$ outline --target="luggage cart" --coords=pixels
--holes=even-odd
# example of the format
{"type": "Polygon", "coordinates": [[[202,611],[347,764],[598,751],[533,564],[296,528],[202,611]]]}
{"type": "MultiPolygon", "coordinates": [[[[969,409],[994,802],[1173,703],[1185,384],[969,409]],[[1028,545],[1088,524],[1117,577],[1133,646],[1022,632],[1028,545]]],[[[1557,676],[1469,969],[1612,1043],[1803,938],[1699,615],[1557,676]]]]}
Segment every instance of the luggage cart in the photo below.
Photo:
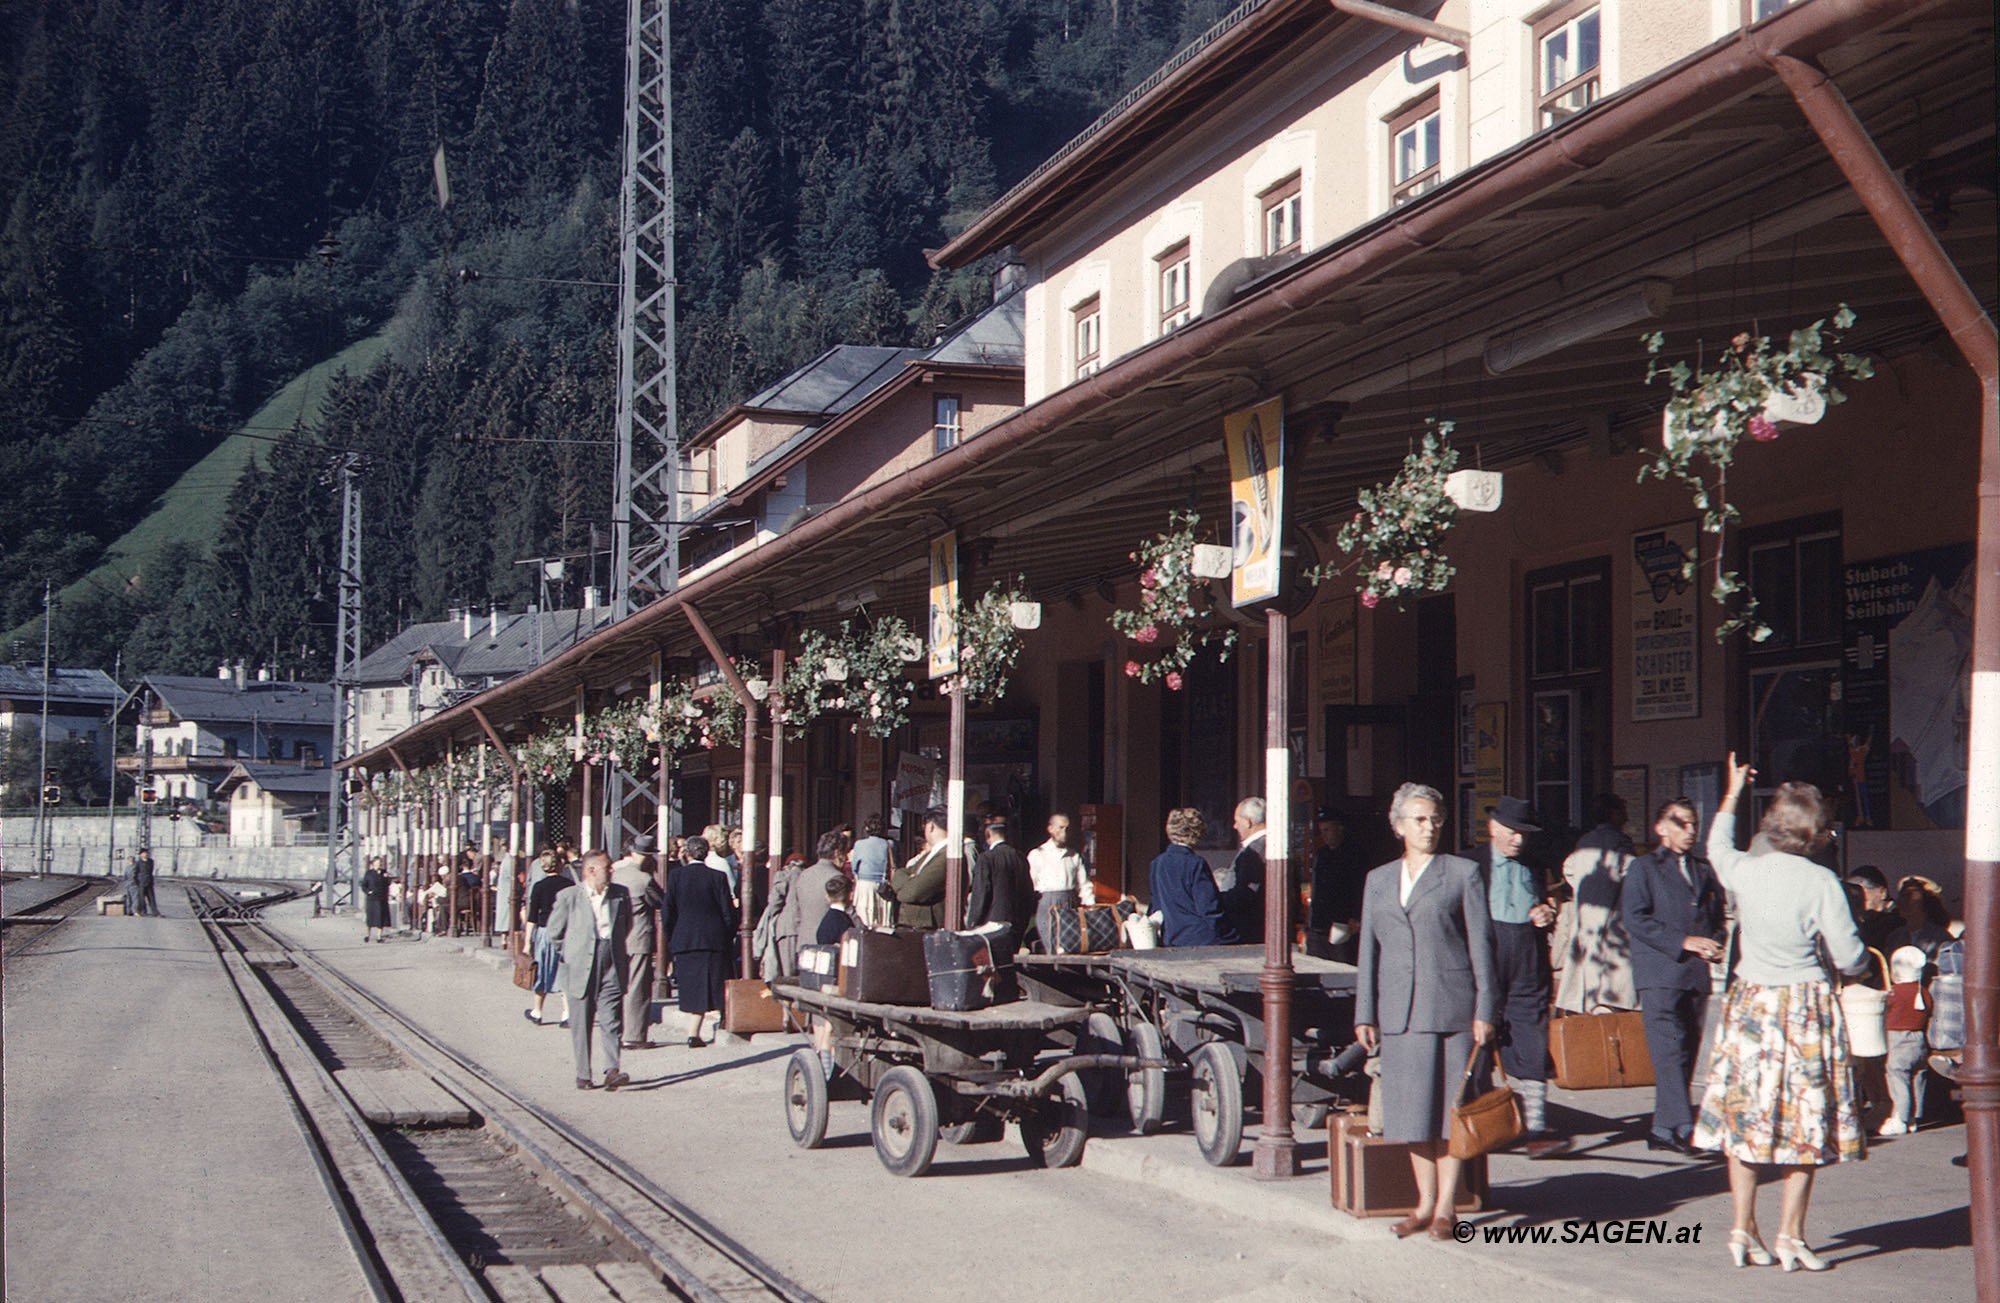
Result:
{"type": "Polygon", "coordinates": [[[1086,1070],[1142,1071],[1148,1064],[1142,1058],[1121,1053],[1071,1053],[1090,1009],[1024,1000],[966,1012],[864,1002],[779,981],[772,984],[775,997],[799,1014],[823,1018],[830,1027],[835,1073],[828,1082],[816,1049],[796,1050],[784,1075],[786,1121],[794,1142],[806,1149],[824,1142],[832,1099],[869,1100],[871,1138],[883,1166],[897,1176],[919,1176],[930,1166],[940,1137],[958,1144],[997,1137],[998,1127],[1014,1122],[1030,1160],[1040,1166],[1065,1167],[1079,1163],[1088,1134],[1089,1114],[1079,1072],[1086,1070]]]}
{"type": "MultiPolygon", "coordinates": [[[[1263,947],[1249,945],[1117,951],[1082,955],[1022,955],[1017,958],[1024,991],[1034,998],[1092,1005],[1075,1048],[1080,1054],[1123,1054],[1163,1066],[1086,1073],[1087,1101],[1100,1113],[1123,1110],[1135,1130],[1148,1135],[1163,1125],[1168,1071],[1188,1077],[1192,1129],[1205,1161],[1220,1167],[1236,1161],[1243,1137],[1245,1100],[1260,1100],[1267,1053],[1261,990],[1263,947]]],[[[1318,1130],[1334,1102],[1365,1096],[1362,1077],[1334,1061],[1352,1039],[1355,967],[1294,952],[1291,1055],[1295,1120],[1303,1131],[1318,1130]]]]}

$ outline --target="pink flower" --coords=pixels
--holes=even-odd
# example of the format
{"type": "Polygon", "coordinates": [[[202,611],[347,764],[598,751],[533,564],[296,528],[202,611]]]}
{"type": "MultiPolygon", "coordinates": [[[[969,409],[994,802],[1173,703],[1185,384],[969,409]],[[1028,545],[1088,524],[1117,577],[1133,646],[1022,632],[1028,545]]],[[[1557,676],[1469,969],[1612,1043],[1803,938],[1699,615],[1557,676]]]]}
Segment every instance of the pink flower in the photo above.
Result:
{"type": "Polygon", "coordinates": [[[1183,687],[1183,679],[1180,673],[1176,671],[1168,671],[1164,678],[1165,685],[1171,690],[1178,691],[1183,687]]]}
{"type": "Polygon", "coordinates": [[[1389,579],[1393,571],[1393,567],[1391,563],[1387,561],[1382,561],[1378,566],[1375,573],[1377,578],[1384,579],[1389,579]]]}
{"type": "Polygon", "coordinates": [[[1755,441],[1766,442],[1775,440],[1779,433],[1775,424],[1761,412],[1752,416],[1748,423],[1748,430],[1755,441]]]}
{"type": "Polygon", "coordinates": [[[1375,608],[1379,603],[1379,596],[1374,591],[1363,591],[1360,599],[1362,606],[1369,609],[1375,608]]]}
{"type": "Polygon", "coordinates": [[[1139,575],[1139,583],[1142,588],[1152,588],[1157,586],[1157,571],[1153,568],[1149,568],[1139,575]]]}
{"type": "Polygon", "coordinates": [[[1127,677],[1137,677],[1141,669],[1140,663],[1135,660],[1128,660],[1125,665],[1124,670],[1127,677]]]}
{"type": "Polygon", "coordinates": [[[1151,644],[1158,640],[1159,632],[1157,626],[1148,624],[1133,634],[1136,641],[1143,644],[1151,644]]]}
{"type": "Polygon", "coordinates": [[[1411,569],[1406,565],[1395,569],[1392,576],[1393,583],[1400,588],[1411,584],[1413,576],[1411,569]]]}

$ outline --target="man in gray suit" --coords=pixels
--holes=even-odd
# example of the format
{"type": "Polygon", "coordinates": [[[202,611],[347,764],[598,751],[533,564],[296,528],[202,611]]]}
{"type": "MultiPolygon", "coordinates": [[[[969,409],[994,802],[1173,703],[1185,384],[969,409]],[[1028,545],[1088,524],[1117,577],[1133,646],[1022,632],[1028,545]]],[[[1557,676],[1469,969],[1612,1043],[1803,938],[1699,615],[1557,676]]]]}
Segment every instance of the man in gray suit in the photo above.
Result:
{"type": "Polygon", "coordinates": [[[655,972],[656,912],[663,896],[654,873],[655,839],[646,833],[635,836],[626,855],[612,865],[611,882],[626,891],[631,903],[631,920],[625,942],[630,965],[623,978],[623,1049],[651,1048],[653,1044],[648,1037],[655,972]]]}
{"type": "Polygon", "coordinates": [[[595,1023],[607,1063],[604,1088],[613,1091],[631,1079],[619,1069],[622,1028],[623,975],[627,967],[626,940],[633,910],[628,890],[610,881],[610,856],[599,849],[583,856],[580,887],[558,894],[550,914],[546,935],[561,955],[563,992],[569,1004],[577,1089],[592,1089],[591,1032],[595,1023]]]}

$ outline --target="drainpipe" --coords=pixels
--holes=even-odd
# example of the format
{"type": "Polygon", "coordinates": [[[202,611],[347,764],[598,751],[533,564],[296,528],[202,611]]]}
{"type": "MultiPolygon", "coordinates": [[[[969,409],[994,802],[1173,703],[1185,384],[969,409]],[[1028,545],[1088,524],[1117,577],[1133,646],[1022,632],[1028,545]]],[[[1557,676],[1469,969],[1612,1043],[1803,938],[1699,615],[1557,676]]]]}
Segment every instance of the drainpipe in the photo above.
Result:
{"type": "MultiPolygon", "coordinates": [[[[744,709],[742,748],[742,826],[745,838],[745,861],[758,825],[757,765],[758,753],[757,740],[758,704],[706,622],[692,605],[682,602],[681,609],[744,709]]],[[[754,926],[752,894],[746,870],[739,884],[740,907],[739,946],[743,975],[752,976],[756,972],[752,947],[754,926]]],[[[715,849],[717,854],[727,856],[727,845],[715,849]]]]}
{"type": "Polygon", "coordinates": [[[1469,51],[1470,39],[1468,32],[1433,22],[1370,0],[1330,0],[1332,8],[1344,14],[1372,21],[1425,38],[1450,44],[1462,51],[1469,51]]]}
{"type": "Polygon", "coordinates": [[[1981,382],[1981,410],[1970,739],[1965,854],[1965,933],[1967,1028],[1963,1069],[1960,1078],[1966,1121],[1976,1294],[1981,1300],[2000,1300],[2000,337],[1835,83],[1815,64],[1769,48],[1752,33],[1748,38],[1789,92],[1981,382]]]}

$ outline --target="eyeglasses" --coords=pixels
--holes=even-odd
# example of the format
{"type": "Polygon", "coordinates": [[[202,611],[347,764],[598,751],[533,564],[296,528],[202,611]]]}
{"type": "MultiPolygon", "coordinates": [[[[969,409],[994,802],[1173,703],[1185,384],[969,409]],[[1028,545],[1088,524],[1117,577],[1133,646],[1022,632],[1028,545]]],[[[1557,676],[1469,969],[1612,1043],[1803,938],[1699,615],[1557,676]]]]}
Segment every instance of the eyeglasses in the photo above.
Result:
{"type": "Polygon", "coordinates": [[[1445,816],[1439,815],[1409,815],[1404,817],[1405,822],[1438,826],[1443,826],[1447,821],[1445,816]]]}

